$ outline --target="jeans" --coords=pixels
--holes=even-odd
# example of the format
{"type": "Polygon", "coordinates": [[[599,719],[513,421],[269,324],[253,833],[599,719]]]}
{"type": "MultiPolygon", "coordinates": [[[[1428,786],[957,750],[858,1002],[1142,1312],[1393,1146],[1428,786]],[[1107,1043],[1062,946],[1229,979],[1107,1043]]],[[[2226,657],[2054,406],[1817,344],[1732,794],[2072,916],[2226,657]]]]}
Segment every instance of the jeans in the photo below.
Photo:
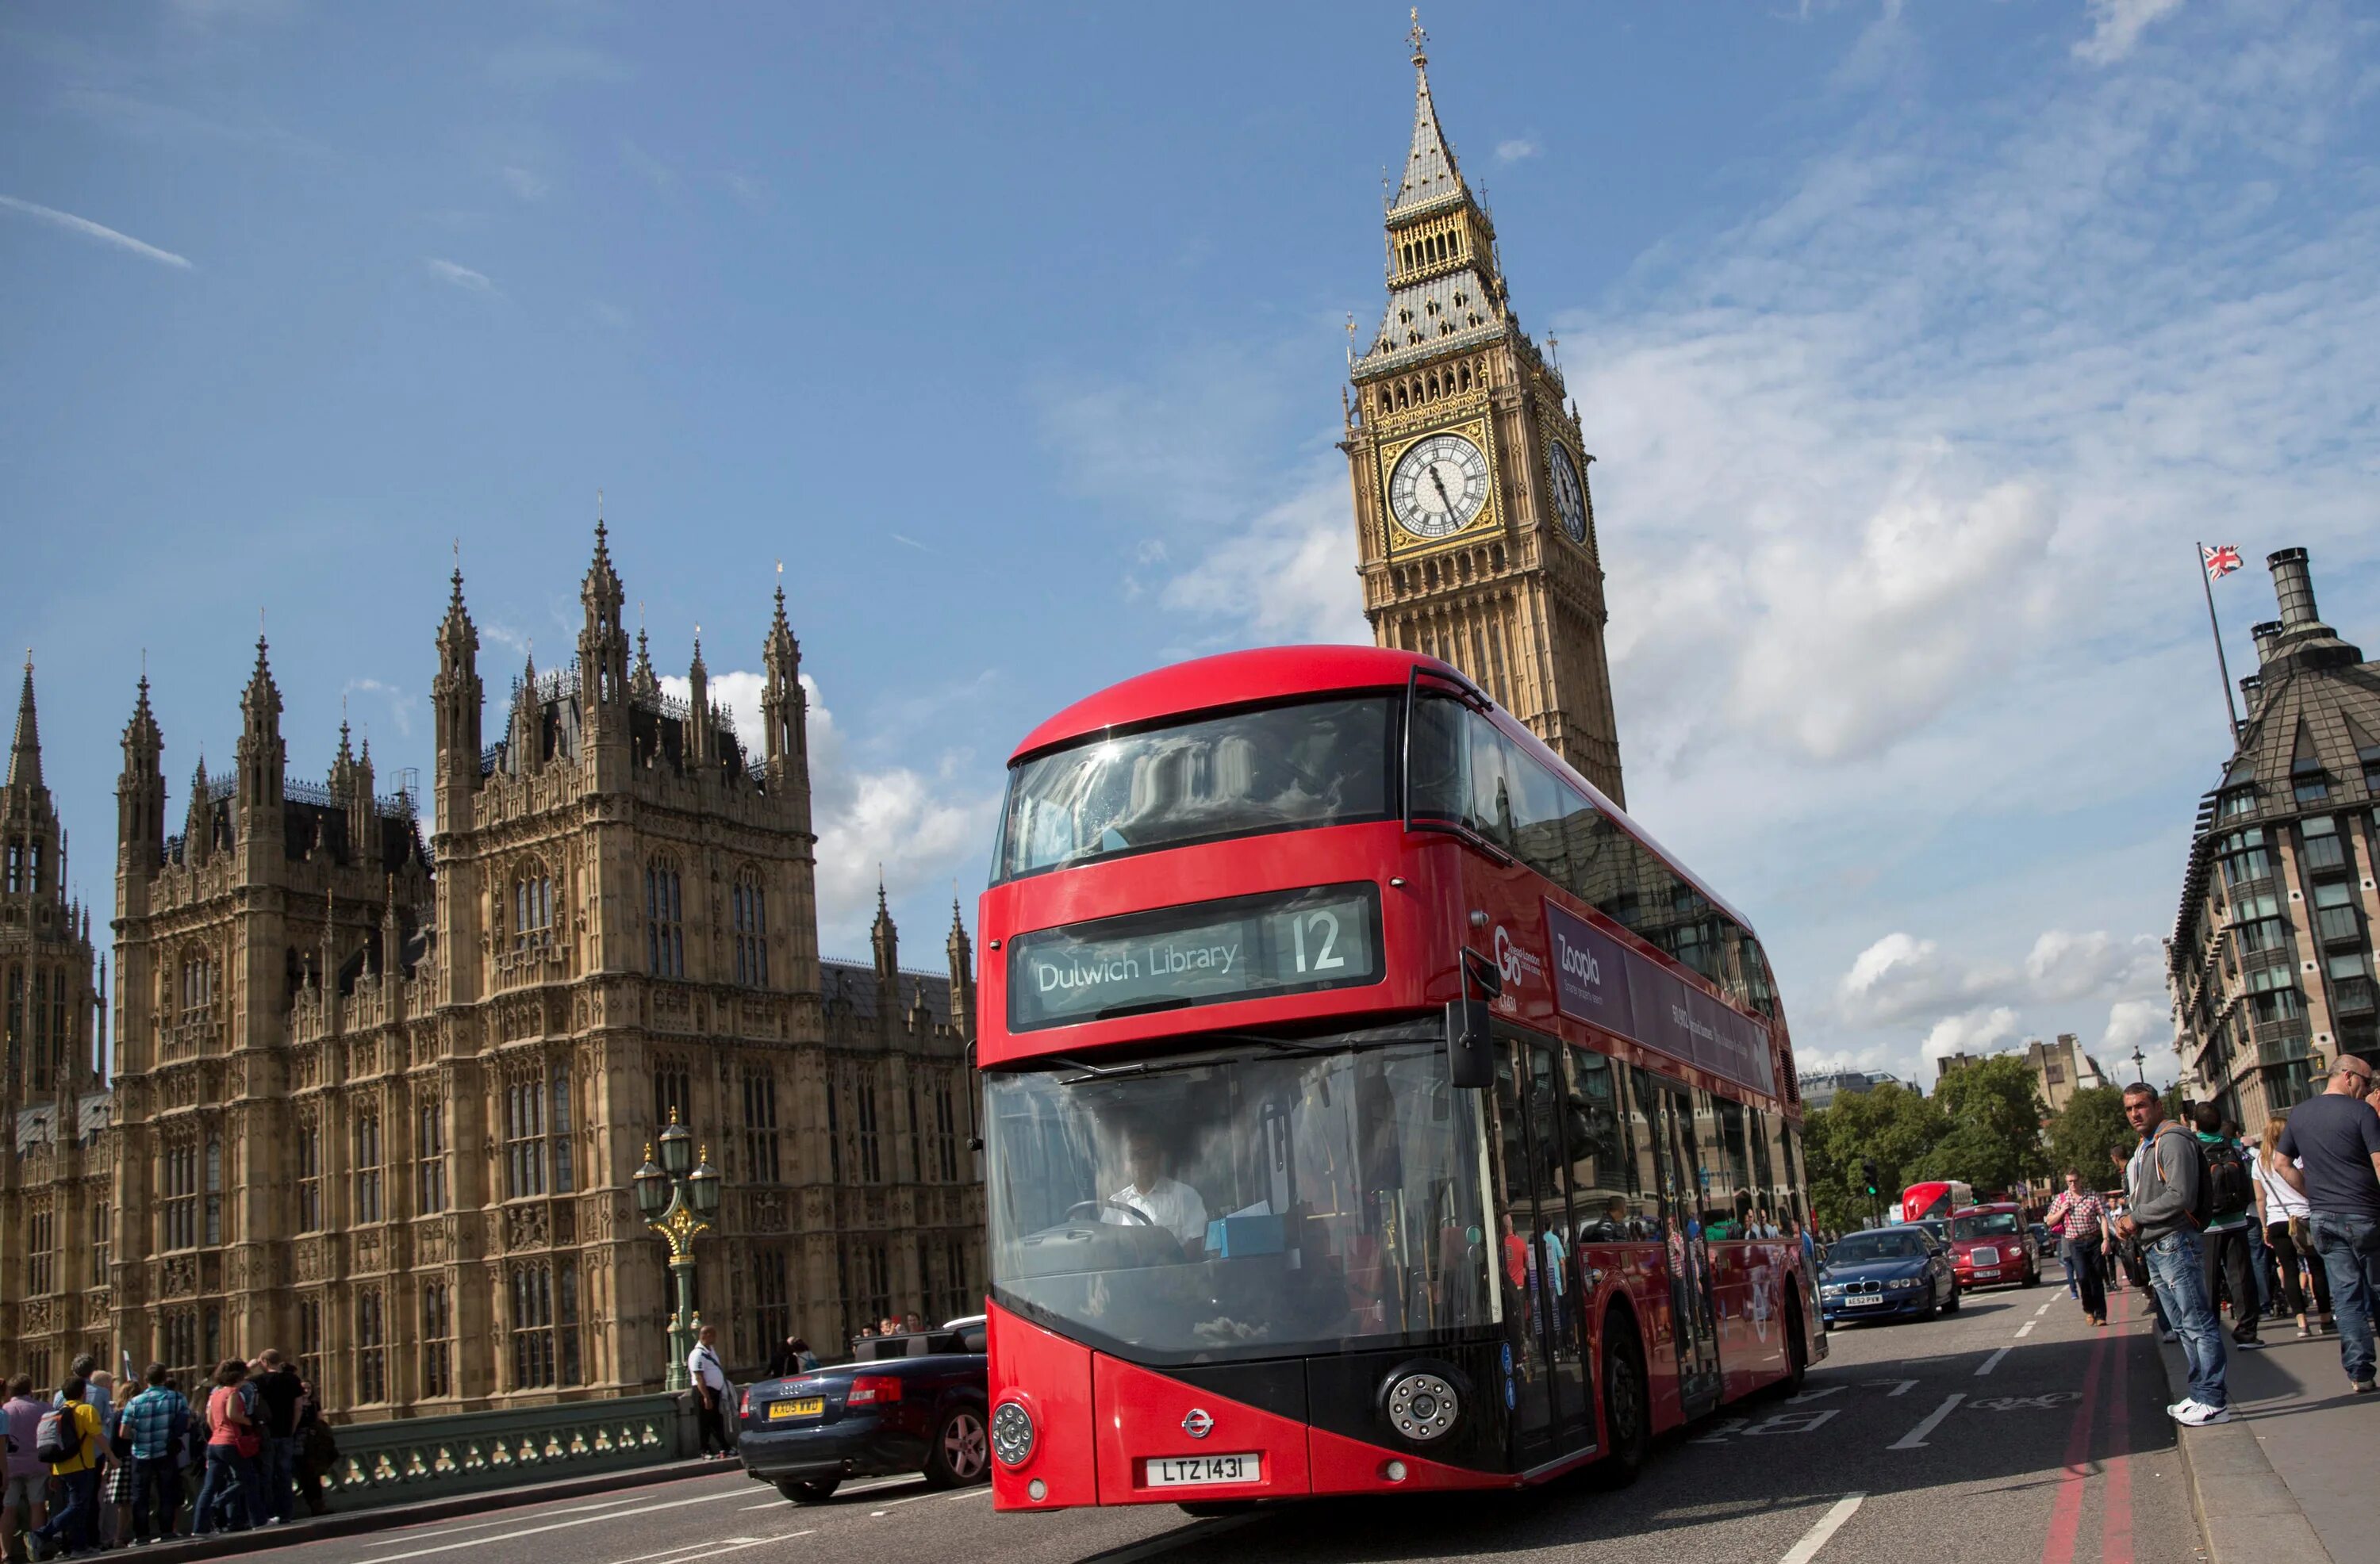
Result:
{"type": "Polygon", "coordinates": [[[2270,1312],[2273,1302],[2272,1257],[2266,1247],[2264,1231],[2252,1211],[2246,1230],[2251,1269],[2254,1280],[2260,1312],[2270,1312]]]}
{"type": "Polygon", "coordinates": [[[241,1456],[230,1444],[211,1444],[206,1447],[206,1473],[195,1508],[194,1534],[204,1535],[217,1529],[242,1531],[260,1523],[264,1514],[254,1459],[241,1456]]]}
{"type": "Polygon", "coordinates": [[[2208,1231],[2200,1236],[2204,1291],[2211,1303],[2216,1296],[2219,1278],[2231,1302],[2232,1332],[2235,1340],[2244,1342],[2257,1340],[2262,1310],[2255,1281],[2247,1228],[2208,1231]]]}
{"type": "Polygon", "coordinates": [[[266,1509],[274,1519],[284,1522],[290,1520],[294,1509],[292,1482],[296,1459],[297,1440],[293,1437],[267,1437],[258,1461],[266,1509]]]}
{"type": "Polygon", "coordinates": [[[2380,1288],[2380,1223],[2369,1218],[2315,1213],[2310,1219],[2314,1251],[2326,1267],[2343,1366],[2350,1379],[2360,1383],[2374,1379],[2374,1296],[2380,1288]]]}
{"type": "Polygon", "coordinates": [[[2189,1367],[2190,1400],[2213,1409],[2227,1405],[2226,1373],[2228,1353],[2220,1324],[2207,1290],[2205,1265],[2199,1234],[2185,1228],[2167,1234],[2144,1246],[2146,1267],[2166,1320],[2178,1336],[2189,1367]]]}
{"type": "Polygon", "coordinates": [[[2077,1296],[2077,1252],[2075,1243],[2070,1238],[2061,1236],[2058,1244],[2058,1255],[2063,1267],[2070,1296],[2077,1296]]]}
{"type": "Polygon", "coordinates": [[[96,1545],[97,1498],[100,1473],[92,1470],[58,1476],[63,1497],[48,1522],[34,1534],[61,1552],[88,1550],[96,1545]]]}
{"type": "Polygon", "coordinates": [[[174,1537],[184,1487],[176,1457],[170,1453],[160,1457],[137,1459],[133,1463],[131,1511],[131,1535],[136,1539],[174,1537]]]}

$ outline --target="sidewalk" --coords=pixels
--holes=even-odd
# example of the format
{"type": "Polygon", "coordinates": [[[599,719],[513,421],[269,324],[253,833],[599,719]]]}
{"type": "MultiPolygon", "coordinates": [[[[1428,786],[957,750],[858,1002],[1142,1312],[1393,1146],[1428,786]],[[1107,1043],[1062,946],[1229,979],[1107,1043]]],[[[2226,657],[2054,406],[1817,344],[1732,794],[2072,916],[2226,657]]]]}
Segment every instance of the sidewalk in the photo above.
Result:
{"type": "Polygon", "coordinates": [[[312,1541],[371,1533],[585,1496],[594,1496],[687,1478],[742,1473],[741,1462],[691,1459],[628,1469],[401,1504],[338,1510],[258,1531],[216,1534],[154,1545],[127,1555],[149,1564],[172,1564],[289,1546],[312,1541]]]}
{"type": "MultiPolygon", "coordinates": [[[[2354,1396],[2340,1367],[2338,1339],[2329,1333],[2300,1340],[2293,1322],[2265,1321],[2265,1350],[2230,1352],[2227,1378],[2232,1423],[2178,1432],[2201,1529],[2215,1564],[2380,1564],[2380,1529],[2373,1526],[2372,1453],[2380,1444],[2380,1397],[2354,1396]]],[[[2161,1351],[2173,1400],[2187,1394],[2187,1370],[2180,1347],[2166,1343],[2161,1351]]]]}

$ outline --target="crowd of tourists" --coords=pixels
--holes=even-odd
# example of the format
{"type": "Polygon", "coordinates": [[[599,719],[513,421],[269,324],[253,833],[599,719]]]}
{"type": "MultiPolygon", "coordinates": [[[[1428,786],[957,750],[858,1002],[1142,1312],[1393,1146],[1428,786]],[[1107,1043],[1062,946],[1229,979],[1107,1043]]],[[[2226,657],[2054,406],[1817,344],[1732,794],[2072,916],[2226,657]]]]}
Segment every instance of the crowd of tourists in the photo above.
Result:
{"type": "Polygon", "coordinates": [[[27,1375],[12,1379],[0,1417],[6,1429],[6,1477],[0,1528],[9,1561],[78,1558],[108,1548],[140,1546],[182,1535],[259,1530],[285,1523],[300,1509],[319,1515],[326,1509],[324,1484],[337,1452],[311,1384],[275,1350],[250,1361],[225,1359],[205,1386],[185,1390],[163,1364],[150,1364],[138,1386],[122,1386],[91,1356],[79,1358],[55,1392],[41,1393],[27,1375]]]}

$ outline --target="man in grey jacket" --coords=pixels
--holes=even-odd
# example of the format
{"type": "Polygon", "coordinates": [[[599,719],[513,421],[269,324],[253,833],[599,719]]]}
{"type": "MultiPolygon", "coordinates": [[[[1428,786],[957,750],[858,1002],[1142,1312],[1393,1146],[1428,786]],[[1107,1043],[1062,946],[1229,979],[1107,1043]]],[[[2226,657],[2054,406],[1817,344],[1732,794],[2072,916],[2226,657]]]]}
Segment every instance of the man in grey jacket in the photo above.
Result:
{"type": "Polygon", "coordinates": [[[2142,1139],[2126,1168],[2127,1212],[2113,1224],[2119,1236],[2138,1235],[2155,1291],[2168,1323],[2178,1335],[2189,1367],[2190,1394],[2167,1409],[2176,1422],[2192,1427],[2230,1421],[2226,1385],[2227,1343],[2205,1281],[2199,1228],[2193,1218],[2204,1160],[2193,1133],[2180,1121],[2164,1118],[2160,1095],[2145,1083],[2126,1089],[2122,1102],[2128,1121],[2142,1139]]]}

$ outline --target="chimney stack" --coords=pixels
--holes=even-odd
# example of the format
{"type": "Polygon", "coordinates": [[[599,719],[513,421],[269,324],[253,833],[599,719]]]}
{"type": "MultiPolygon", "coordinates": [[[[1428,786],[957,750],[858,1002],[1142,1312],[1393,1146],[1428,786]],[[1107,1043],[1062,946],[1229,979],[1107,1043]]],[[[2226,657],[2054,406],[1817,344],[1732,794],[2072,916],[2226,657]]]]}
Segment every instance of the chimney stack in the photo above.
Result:
{"type": "Polygon", "coordinates": [[[2257,714],[2263,696],[2261,674],[2252,674],[2240,678],[2238,683],[2243,699],[2244,720],[2252,721],[2257,714]]]}
{"type": "Polygon", "coordinates": [[[2280,625],[2286,630],[2297,630],[2319,624],[2309,572],[2307,552],[2301,548],[2290,548],[2276,552],[2267,556],[2267,565],[2273,576],[2281,612],[2280,625]]]}
{"type": "Polygon", "coordinates": [[[2269,621],[2252,625],[2252,635],[2260,661],[2269,661],[2275,651],[2283,630],[2283,624],[2278,621],[2269,621]]]}

